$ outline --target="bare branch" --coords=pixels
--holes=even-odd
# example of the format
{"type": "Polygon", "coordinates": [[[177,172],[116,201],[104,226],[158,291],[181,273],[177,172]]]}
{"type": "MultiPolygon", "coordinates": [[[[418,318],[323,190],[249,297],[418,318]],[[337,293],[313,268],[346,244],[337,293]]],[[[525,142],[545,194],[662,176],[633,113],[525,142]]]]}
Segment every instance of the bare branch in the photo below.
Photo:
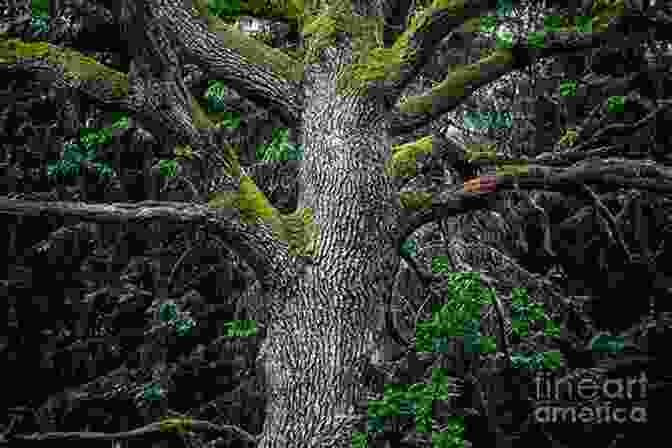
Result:
{"type": "Polygon", "coordinates": [[[191,431],[202,433],[215,433],[219,434],[227,432],[233,432],[240,438],[245,439],[253,443],[257,443],[257,437],[236,426],[228,425],[217,425],[208,421],[185,418],[168,418],[162,421],[149,424],[140,428],[128,431],[115,433],[87,432],[58,432],[24,435],[12,435],[8,440],[4,438],[0,439],[0,445],[9,444],[12,440],[31,441],[54,441],[58,440],[62,441],[83,440],[106,440],[110,441],[119,440],[145,439],[170,431],[178,430],[178,428],[187,428],[191,431]]]}
{"type": "Polygon", "coordinates": [[[582,187],[589,195],[595,204],[595,206],[602,216],[602,220],[606,221],[606,230],[609,236],[612,241],[616,240],[627,257],[628,261],[632,264],[633,258],[631,253],[616,222],[615,218],[593,190],[588,186],[584,184],[582,187]]]}

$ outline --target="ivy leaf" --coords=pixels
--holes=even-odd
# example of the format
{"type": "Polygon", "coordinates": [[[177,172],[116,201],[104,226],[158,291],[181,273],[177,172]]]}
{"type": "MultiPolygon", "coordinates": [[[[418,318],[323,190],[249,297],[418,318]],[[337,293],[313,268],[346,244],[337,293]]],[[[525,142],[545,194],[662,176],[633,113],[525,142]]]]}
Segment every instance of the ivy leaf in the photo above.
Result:
{"type": "Polygon", "coordinates": [[[159,311],[159,319],[165,322],[167,322],[175,319],[177,315],[177,307],[175,303],[171,302],[167,302],[160,305],[159,311]]]}
{"type": "Polygon", "coordinates": [[[129,122],[128,117],[123,117],[118,120],[119,121],[114,122],[111,126],[113,128],[123,129],[128,127],[129,126],[129,122]]]}
{"type": "Polygon", "coordinates": [[[98,169],[98,175],[102,177],[108,176],[112,176],[114,172],[110,166],[102,163],[97,162],[93,165],[98,169]]]}
{"type": "Polygon", "coordinates": [[[143,393],[143,399],[151,401],[155,401],[161,399],[165,395],[165,391],[157,384],[153,384],[145,385],[143,393]]]}
{"type": "Polygon", "coordinates": [[[605,352],[609,353],[620,352],[623,348],[625,344],[624,337],[616,335],[612,335],[608,333],[603,333],[598,334],[592,338],[588,345],[588,349],[593,351],[600,352],[605,352]]]}
{"type": "Polygon", "coordinates": [[[161,159],[158,163],[159,173],[163,176],[171,177],[175,176],[177,167],[177,163],[173,160],[169,159],[161,159]]]}
{"type": "Polygon", "coordinates": [[[416,245],[414,241],[409,239],[406,239],[400,248],[400,252],[403,256],[407,257],[411,257],[415,255],[416,251],[416,245]]]}
{"type": "Polygon", "coordinates": [[[240,0],[208,0],[208,7],[213,15],[218,16],[222,15],[227,16],[236,16],[240,15],[240,0]]]}

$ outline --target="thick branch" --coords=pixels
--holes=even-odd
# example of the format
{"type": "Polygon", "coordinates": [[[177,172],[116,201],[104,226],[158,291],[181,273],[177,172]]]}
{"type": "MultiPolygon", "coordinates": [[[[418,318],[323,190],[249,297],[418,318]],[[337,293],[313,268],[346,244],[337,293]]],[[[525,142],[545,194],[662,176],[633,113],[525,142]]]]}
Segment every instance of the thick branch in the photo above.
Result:
{"type": "Polygon", "coordinates": [[[303,71],[297,67],[297,62],[280,51],[264,45],[210,16],[206,18],[208,22],[207,26],[199,21],[190,13],[180,7],[157,7],[157,15],[163,18],[174,39],[180,43],[184,52],[185,62],[197,64],[207,72],[207,76],[221,81],[261,107],[272,111],[282,117],[284,122],[295,127],[299,120],[302,102],[301,94],[298,88],[303,71]]]}
{"type": "Polygon", "coordinates": [[[404,239],[416,229],[427,223],[443,218],[489,207],[488,201],[495,193],[516,188],[527,189],[539,189],[579,194],[583,194],[580,188],[582,184],[599,184],[617,188],[636,188],[666,194],[672,193],[672,168],[654,164],[644,161],[636,161],[621,159],[591,159],[567,169],[537,165],[527,165],[527,174],[518,176],[507,174],[501,174],[490,176],[482,176],[460,185],[448,185],[438,192],[413,192],[423,194],[425,207],[419,206],[414,209],[407,207],[407,212],[402,219],[400,238],[404,239]]]}
{"type": "Polygon", "coordinates": [[[22,201],[0,198],[0,214],[28,215],[33,216],[53,215],[78,217],[85,221],[104,223],[146,223],[150,220],[161,220],[181,224],[196,223],[204,226],[213,233],[218,235],[225,241],[254,269],[264,289],[284,284],[287,280],[286,269],[291,267],[286,246],[276,240],[268,226],[261,224],[244,224],[239,221],[239,211],[234,209],[214,209],[204,205],[174,202],[145,201],[137,203],[94,204],[63,202],[22,201]]]}
{"type": "MultiPolygon", "coordinates": [[[[586,33],[567,30],[544,32],[542,42],[532,41],[516,43],[512,48],[498,48],[490,55],[473,64],[468,65],[450,73],[443,81],[425,94],[408,98],[392,111],[390,135],[394,136],[414,131],[454,109],[472,95],[475,90],[498,79],[511,71],[525,68],[541,59],[561,53],[572,52],[597,47],[608,40],[623,39],[618,34],[611,31],[618,18],[608,26],[602,25],[591,33],[586,33]]],[[[603,16],[598,16],[592,22],[601,23],[603,16]]]]}
{"type": "Polygon", "coordinates": [[[393,103],[403,90],[417,75],[422,68],[428,61],[436,45],[452,31],[471,19],[477,18],[488,9],[494,9],[497,5],[497,0],[467,0],[457,1],[435,0],[417,19],[414,24],[401,35],[395,44],[400,50],[400,63],[398,77],[393,83],[393,87],[390,93],[389,101],[393,103]]]}

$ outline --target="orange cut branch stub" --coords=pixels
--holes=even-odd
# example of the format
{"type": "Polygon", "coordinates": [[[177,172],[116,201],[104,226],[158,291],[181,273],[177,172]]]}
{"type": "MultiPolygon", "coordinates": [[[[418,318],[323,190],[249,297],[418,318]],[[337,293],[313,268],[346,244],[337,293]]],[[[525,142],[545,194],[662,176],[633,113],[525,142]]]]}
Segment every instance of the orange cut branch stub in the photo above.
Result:
{"type": "Polygon", "coordinates": [[[470,180],[464,183],[464,192],[491,192],[495,191],[496,187],[496,176],[482,176],[470,180]]]}

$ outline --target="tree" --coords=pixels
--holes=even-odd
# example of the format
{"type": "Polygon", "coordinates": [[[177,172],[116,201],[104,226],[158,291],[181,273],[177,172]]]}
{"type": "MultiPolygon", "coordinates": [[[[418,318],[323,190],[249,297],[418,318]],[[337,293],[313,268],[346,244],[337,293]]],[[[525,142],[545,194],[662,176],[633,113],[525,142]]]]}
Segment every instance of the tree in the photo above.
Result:
{"type": "MultiPolygon", "coordinates": [[[[131,60],[128,74],[110,70],[68,49],[11,38],[0,40],[0,68],[19,66],[43,73],[96,99],[101,107],[127,111],[157,137],[165,154],[177,145],[188,146],[202,157],[202,179],[215,179],[197,186],[200,202],[188,204],[147,203],[106,205],[2,200],[0,208],[4,213],[58,213],[90,220],[136,221],[150,219],[203,225],[228,243],[254,271],[260,286],[262,309],[254,318],[268,328],[258,359],[267,380],[268,405],[264,429],[258,441],[261,447],[304,446],[350,446],[353,431],[360,422],[352,406],[364,399],[360,380],[363,362],[377,355],[383,336],[376,315],[385,306],[401,261],[400,249],[407,238],[425,224],[490,206],[489,197],[512,188],[571,191],[590,183],[668,193],[672,190],[672,174],[667,167],[621,158],[609,160],[575,158],[577,147],[558,155],[536,148],[543,155],[528,159],[523,173],[501,171],[454,185],[446,184],[422,191],[406,189],[399,194],[400,183],[415,173],[426,152],[439,159],[449,146],[438,134],[390,152],[392,137],[411,132],[453,110],[469,98],[476,89],[552,55],[589,50],[616,39],[627,14],[622,2],[595,12],[590,33],[564,28],[546,33],[542,42],[516,41],[509,47],[497,48],[475,64],[459,67],[428,91],[399,100],[437,46],[451,31],[474,29],[484,12],[498,7],[494,0],[424,2],[390,47],[391,37],[383,38],[383,16],[391,10],[378,1],[282,2],[261,6],[256,2],[240,2],[241,14],[285,17],[303,33],[304,46],[293,57],[248,38],[208,13],[206,1],[182,2],[176,0],[100,1],[112,11],[123,31],[131,60]],[[198,105],[183,78],[183,66],[188,62],[200,66],[209,78],[217,79],[280,116],[288,126],[301,128],[305,154],[297,173],[301,188],[297,212],[284,216],[274,208],[253,180],[255,167],[242,166],[234,149],[224,140],[225,134],[198,105]]],[[[659,28],[670,22],[663,12],[646,19],[659,28]]],[[[667,103],[654,106],[647,117],[654,117],[667,109],[667,103]]],[[[579,148],[586,149],[606,132],[597,132],[579,148]]]]}

